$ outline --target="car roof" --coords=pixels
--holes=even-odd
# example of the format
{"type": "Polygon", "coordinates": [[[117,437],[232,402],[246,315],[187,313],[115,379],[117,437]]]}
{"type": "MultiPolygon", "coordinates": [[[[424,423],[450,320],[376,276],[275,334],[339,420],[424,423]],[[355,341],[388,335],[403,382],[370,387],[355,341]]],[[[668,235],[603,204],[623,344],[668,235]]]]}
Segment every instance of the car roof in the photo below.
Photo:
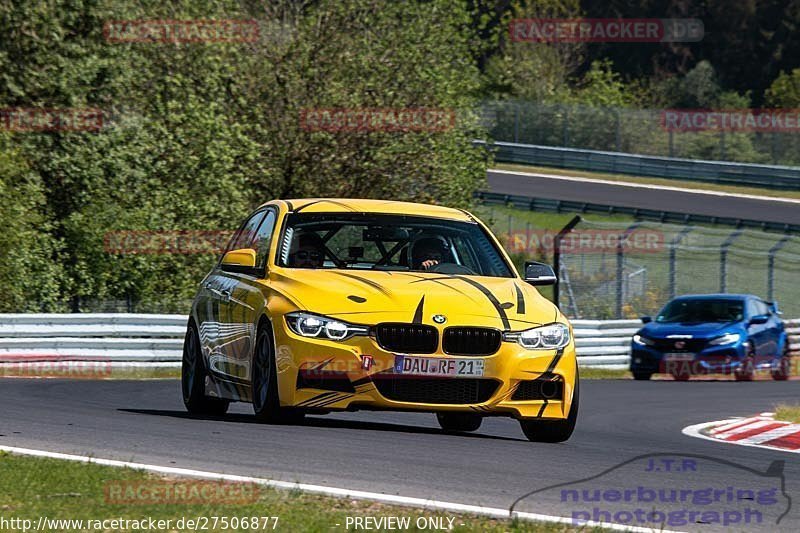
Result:
{"type": "Polygon", "coordinates": [[[471,222],[475,220],[470,214],[463,210],[436,205],[386,200],[364,199],[316,198],[281,200],[287,204],[289,211],[308,213],[366,213],[423,216],[471,222]]]}
{"type": "Polygon", "coordinates": [[[713,293],[715,294],[696,294],[682,295],[675,298],[675,300],[694,299],[700,300],[707,299],[728,299],[733,300],[756,299],[761,299],[756,296],[749,294],[713,293]]]}

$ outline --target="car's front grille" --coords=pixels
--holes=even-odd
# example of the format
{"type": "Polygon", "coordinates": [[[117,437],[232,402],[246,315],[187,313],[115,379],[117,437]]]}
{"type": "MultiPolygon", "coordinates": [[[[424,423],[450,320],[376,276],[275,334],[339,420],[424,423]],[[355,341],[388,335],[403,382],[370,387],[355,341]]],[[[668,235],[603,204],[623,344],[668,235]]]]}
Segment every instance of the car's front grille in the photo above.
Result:
{"type": "Polygon", "coordinates": [[[491,328],[477,327],[449,327],[444,331],[443,338],[443,349],[445,353],[453,355],[478,356],[487,356],[496,353],[500,346],[502,339],[500,331],[491,328]]]}
{"type": "Polygon", "coordinates": [[[373,382],[381,395],[390,400],[403,402],[437,404],[476,404],[488,401],[498,388],[500,383],[491,379],[463,378],[433,378],[391,377],[391,375],[378,375],[373,378],[373,382]]]}
{"type": "Polygon", "coordinates": [[[436,352],[438,345],[438,330],[432,326],[420,324],[396,323],[380,323],[375,328],[375,333],[378,344],[385,350],[393,352],[407,353],[428,354],[436,352]]]}
{"type": "Polygon", "coordinates": [[[704,350],[708,341],[704,339],[652,339],[654,343],[653,348],[659,351],[666,352],[698,352],[704,350]]]}

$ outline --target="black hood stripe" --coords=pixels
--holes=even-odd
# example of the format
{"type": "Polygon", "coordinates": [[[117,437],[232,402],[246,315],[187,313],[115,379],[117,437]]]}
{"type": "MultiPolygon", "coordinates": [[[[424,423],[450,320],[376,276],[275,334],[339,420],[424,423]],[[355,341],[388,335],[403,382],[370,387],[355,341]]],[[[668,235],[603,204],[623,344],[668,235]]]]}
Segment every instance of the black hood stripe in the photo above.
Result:
{"type": "Polygon", "coordinates": [[[423,295],[415,311],[414,316],[411,323],[418,324],[422,324],[423,318],[423,311],[425,296],[423,295]]]}
{"type": "Polygon", "coordinates": [[[379,284],[371,280],[360,277],[352,274],[341,272],[332,272],[335,274],[349,278],[360,282],[365,284],[387,296],[391,296],[388,290],[379,284]]]}
{"type": "Polygon", "coordinates": [[[525,314],[525,304],[524,293],[516,283],[514,285],[517,301],[517,313],[521,315],[525,314]]]}
{"type": "Polygon", "coordinates": [[[488,288],[476,281],[462,276],[454,276],[454,277],[471,285],[483,293],[486,297],[494,306],[503,324],[504,330],[510,330],[510,323],[505,311],[497,299],[488,288]]]}

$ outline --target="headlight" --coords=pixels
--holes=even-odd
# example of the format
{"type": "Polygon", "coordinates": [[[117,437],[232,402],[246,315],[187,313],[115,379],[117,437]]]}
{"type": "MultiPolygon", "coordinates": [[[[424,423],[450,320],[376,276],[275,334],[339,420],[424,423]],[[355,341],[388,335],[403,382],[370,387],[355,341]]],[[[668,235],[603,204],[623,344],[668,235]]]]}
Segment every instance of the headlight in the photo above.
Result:
{"type": "Polygon", "coordinates": [[[356,335],[369,335],[369,328],[365,326],[351,324],[327,317],[301,312],[290,313],[285,316],[287,324],[292,331],[297,334],[306,337],[318,337],[341,341],[356,335]]]}
{"type": "Polygon", "coordinates": [[[655,342],[650,339],[646,337],[644,337],[638,334],[635,334],[632,339],[634,343],[639,345],[646,346],[654,346],[655,342]]]}
{"type": "Polygon", "coordinates": [[[550,324],[517,332],[505,332],[503,336],[504,341],[515,342],[528,349],[549,350],[562,348],[569,344],[570,340],[570,334],[569,329],[566,325],[559,323],[550,324]]]}
{"type": "Polygon", "coordinates": [[[726,333],[726,334],[711,340],[708,345],[723,345],[732,344],[737,342],[741,339],[741,335],[737,333],[726,333]]]}

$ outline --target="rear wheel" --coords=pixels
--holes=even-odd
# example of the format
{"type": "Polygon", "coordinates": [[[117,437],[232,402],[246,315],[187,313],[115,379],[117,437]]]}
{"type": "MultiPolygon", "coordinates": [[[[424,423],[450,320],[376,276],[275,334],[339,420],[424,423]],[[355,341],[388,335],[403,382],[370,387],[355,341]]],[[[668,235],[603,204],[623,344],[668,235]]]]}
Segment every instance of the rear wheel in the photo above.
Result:
{"type": "Polygon", "coordinates": [[[771,375],[774,380],[781,381],[788,380],[791,375],[791,360],[788,345],[788,339],[785,344],[784,353],[778,361],[776,367],[771,370],[771,375]]]}
{"type": "Polygon", "coordinates": [[[471,413],[465,413],[448,412],[444,413],[437,413],[437,420],[442,429],[447,432],[468,432],[477,430],[481,426],[482,420],[482,416],[471,413]]]}
{"type": "Polygon", "coordinates": [[[199,338],[195,324],[190,321],[184,342],[181,371],[181,377],[182,393],[185,406],[189,413],[197,415],[221,415],[227,412],[229,405],[229,401],[224,399],[208,397],[205,393],[205,385],[207,373],[201,351],[199,338]]]}
{"type": "Polygon", "coordinates": [[[579,381],[576,373],[575,388],[572,403],[567,418],[562,420],[520,420],[520,425],[523,432],[529,441],[553,443],[567,441],[573,433],[576,423],[579,405],[579,381]]]}
{"type": "Polygon", "coordinates": [[[735,381],[751,381],[754,379],[755,371],[755,366],[754,359],[755,355],[752,348],[751,348],[748,354],[738,367],[734,372],[735,381]]]}
{"type": "Polygon", "coordinates": [[[262,422],[273,423],[291,423],[301,421],[305,414],[298,410],[280,406],[277,376],[272,336],[268,325],[262,325],[258,331],[256,345],[252,367],[252,400],[254,412],[257,419],[262,422]]]}
{"type": "Polygon", "coordinates": [[[653,374],[652,372],[640,371],[632,371],[633,376],[635,380],[650,380],[653,374]]]}

